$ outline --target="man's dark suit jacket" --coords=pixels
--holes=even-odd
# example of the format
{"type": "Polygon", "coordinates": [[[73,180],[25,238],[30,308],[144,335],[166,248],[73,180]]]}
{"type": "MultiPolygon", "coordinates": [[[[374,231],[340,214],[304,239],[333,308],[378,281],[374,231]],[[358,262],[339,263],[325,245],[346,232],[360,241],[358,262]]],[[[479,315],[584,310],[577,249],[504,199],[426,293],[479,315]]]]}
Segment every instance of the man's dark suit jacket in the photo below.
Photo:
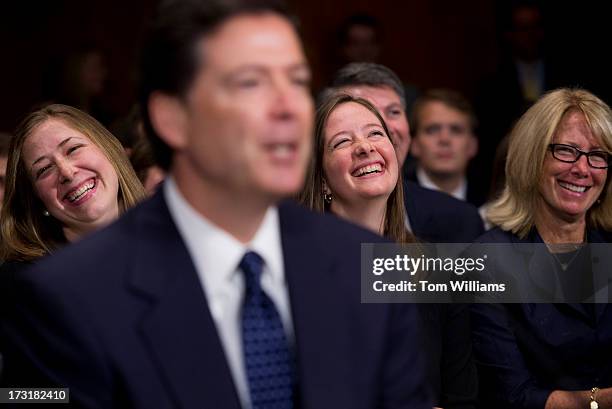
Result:
{"type": "Polygon", "coordinates": [[[484,232],[483,222],[476,208],[471,204],[464,202],[444,193],[424,188],[409,180],[404,180],[404,187],[405,205],[412,232],[418,239],[433,243],[471,243],[484,232]]]}
{"type": "MultiPolygon", "coordinates": [[[[478,86],[475,101],[476,116],[479,121],[479,142],[478,153],[471,163],[473,169],[488,170],[493,169],[496,150],[503,137],[509,133],[516,122],[534,102],[524,98],[515,59],[508,55],[502,57],[501,61],[493,74],[482,81],[478,86]]],[[[576,70],[570,68],[561,61],[552,61],[544,56],[544,76],[543,93],[561,86],[570,86],[583,82],[579,80],[585,76],[576,76],[576,70]]],[[[490,189],[490,172],[480,172],[480,177],[474,180],[483,191],[490,189]]]]}
{"type": "MultiPolygon", "coordinates": [[[[479,372],[480,388],[480,402],[483,408],[500,407],[543,409],[550,393],[554,390],[589,390],[594,387],[612,387],[612,309],[606,304],[594,304],[590,307],[583,304],[476,304],[472,305],[471,321],[473,334],[473,346],[479,372]]],[[[523,241],[513,234],[495,228],[477,240],[482,243],[506,243],[510,244],[543,243],[535,228],[523,241]]],[[[609,243],[612,235],[599,231],[590,230],[587,235],[589,243],[609,243]]],[[[527,256],[523,271],[528,275],[529,268],[527,256]]],[[[515,251],[525,252],[524,247],[515,251]]]]}
{"type": "MultiPolygon", "coordinates": [[[[477,207],[483,205],[486,199],[486,195],[478,184],[470,182],[470,177],[468,177],[467,184],[466,200],[465,201],[477,207]]],[[[404,178],[415,183],[420,186],[417,176],[417,170],[415,166],[404,171],[404,178]]]]}
{"type": "MultiPolygon", "coordinates": [[[[5,385],[37,386],[53,384],[70,387],[71,400],[86,408],[191,408],[238,409],[240,404],[218,335],[201,284],[187,250],[172,220],[162,194],[158,195],[130,211],[114,224],[44,260],[15,279],[11,311],[3,319],[2,332],[5,343],[5,385]]],[[[360,243],[383,241],[377,236],[330,216],[317,215],[289,202],[279,206],[283,254],[295,336],[299,409],[345,408],[431,408],[429,397],[414,304],[360,304],[360,243]]]]}
{"type": "MultiPolygon", "coordinates": [[[[420,305],[423,331],[427,334],[427,362],[436,401],[435,405],[452,408],[473,408],[477,394],[477,382],[469,336],[469,311],[463,305],[420,305]]],[[[411,181],[404,180],[405,206],[413,234],[419,239],[433,243],[471,243],[484,232],[482,220],[474,206],[443,193],[424,188],[411,181]]]]}

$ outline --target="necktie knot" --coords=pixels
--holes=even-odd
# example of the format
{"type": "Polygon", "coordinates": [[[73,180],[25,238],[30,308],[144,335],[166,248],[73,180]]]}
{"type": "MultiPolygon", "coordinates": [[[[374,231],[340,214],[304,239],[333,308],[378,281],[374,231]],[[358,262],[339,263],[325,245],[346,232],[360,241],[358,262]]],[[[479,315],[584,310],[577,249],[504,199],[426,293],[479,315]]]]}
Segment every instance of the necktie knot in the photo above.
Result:
{"type": "Polygon", "coordinates": [[[243,257],[238,267],[244,272],[247,293],[258,292],[261,288],[260,280],[263,269],[263,260],[260,255],[252,251],[248,251],[243,257]]]}

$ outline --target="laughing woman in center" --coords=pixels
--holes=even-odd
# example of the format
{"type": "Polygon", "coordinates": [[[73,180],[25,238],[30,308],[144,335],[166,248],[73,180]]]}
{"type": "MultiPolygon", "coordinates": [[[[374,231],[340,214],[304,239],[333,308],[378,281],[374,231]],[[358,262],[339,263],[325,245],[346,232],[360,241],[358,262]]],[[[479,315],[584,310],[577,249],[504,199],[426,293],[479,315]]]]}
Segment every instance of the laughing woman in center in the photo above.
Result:
{"type": "MultiPolygon", "coordinates": [[[[398,243],[409,243],[417,241],[407,229],[405,219],[402,183],[396,152],[384,120],[374,106],[367,100],[343,94],[327,96],[321,103],[317,111],[315,127],[315,150],[301,199],[303,204],[319,212],[328,212],[369,229],[398,243]]],[[[445,304],[420,305],[421,328],[414,331],[425,335],[424,354],[427,361],[428,375],[433,392],[435,406],[447,408],[474,408],[476,394],[476,375],[472,357],[469,333],[469,315],[465,306],[445,304]]]]}

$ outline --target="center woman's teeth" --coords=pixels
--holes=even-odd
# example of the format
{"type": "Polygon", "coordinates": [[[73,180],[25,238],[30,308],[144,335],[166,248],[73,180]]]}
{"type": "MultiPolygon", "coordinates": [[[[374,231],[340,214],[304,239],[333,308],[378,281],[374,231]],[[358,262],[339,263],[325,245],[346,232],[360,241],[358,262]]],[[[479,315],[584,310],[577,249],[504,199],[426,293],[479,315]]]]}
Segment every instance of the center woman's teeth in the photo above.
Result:
{"type": "Polygon", "coordinates": [[[68,199],[71,203],[77,200],[88,191],[92,189],[95,185],[94,180],[91,180],[82,186],[77,190],[73,192],[68,195],[68,199]]]}
{"type": "Polygon", "coordinates": [[[560,186],[561,186],[564,188],[574,192],[581,193],[585,192],[587,188],[586,186],[579,186],[564,182],[559,182],[560,186]]]}
{"type": "Polygon", "coordinates": [[[379,164],[372,164],[374,165],[369,165],[361,168],[355,171],[354,175],[358,177],[361,176],[382,171],[382,166],[379,164]]]}

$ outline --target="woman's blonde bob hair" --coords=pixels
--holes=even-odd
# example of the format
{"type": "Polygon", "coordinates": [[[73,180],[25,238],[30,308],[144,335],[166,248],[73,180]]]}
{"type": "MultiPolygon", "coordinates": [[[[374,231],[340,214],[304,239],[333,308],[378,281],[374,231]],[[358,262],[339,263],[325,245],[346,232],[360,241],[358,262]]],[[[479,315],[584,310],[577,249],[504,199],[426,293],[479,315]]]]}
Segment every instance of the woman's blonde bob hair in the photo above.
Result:
{"type": "MultiPolygon", "coordinates": [[[[306,206],[316,211],[321,212],[330,211],[329,206],[324,199],[323,185],[325,178],[323,167],[323,158],[325,146],[325,127],[332,112],[340,105],[348,103],[355,103],[361,105],[373,113],[379,121],[387,137],[390,136],[386,123],[380,114],[372,104],[363,98],[354,97],[347,94],[329,93],[324,96],[317,110],[315,124],[314,153],[307,174],[305,187],[300,197],[300,201],[306,206]]],[[[383,232],[385,236],[399,243],[408,243],[416,241],[405,228],[405,211],[403,193],[403,185],[401,173],[401,169],[398,169],[398,181],[387,202],[383,232]]]]}
{"type": "Polygon", "coordinates": [[[134,171],[119,141],[97,121],[89,115],[75,108],[59,104],[52,104],[29,114],[18,127],[9,149],[6,174],[5,193],[0,221],[0,259],[7,261],[31,261],[46,255],[66,243],[61,224],[52,217],[44,216],[45,207],[36,194],[33,184],[22,157],[23,146],[27,138],[41,125],[51,119],[60,120],[68,126],[84,135],[103,152],[116,171],[119,185],[118,200],[120,213],[133,206],[145,197],[145,192],[134,171]]]}
{"type": "MultiPolygon", "coordinates": [[[[586,90],[578,89],[561,88],[545,94],[518,120],[511,133],[506,166],[506,185],[500,197],[491,206],[486,216],[491,223],[524,238],[534,226],[537,207],[540,202],[539,186],[542,175],[544,161],[557,129],[564,115],[570,111],[574,111],[582,113],[593,134],[601,144],[604,151],[612,152],[612,112],[604,102],[586,90]]],[[[605,230],[612,230],[612,193],[608,177],[598,202],[589,209],[586,216],[587,227],[605,230]]]]}

